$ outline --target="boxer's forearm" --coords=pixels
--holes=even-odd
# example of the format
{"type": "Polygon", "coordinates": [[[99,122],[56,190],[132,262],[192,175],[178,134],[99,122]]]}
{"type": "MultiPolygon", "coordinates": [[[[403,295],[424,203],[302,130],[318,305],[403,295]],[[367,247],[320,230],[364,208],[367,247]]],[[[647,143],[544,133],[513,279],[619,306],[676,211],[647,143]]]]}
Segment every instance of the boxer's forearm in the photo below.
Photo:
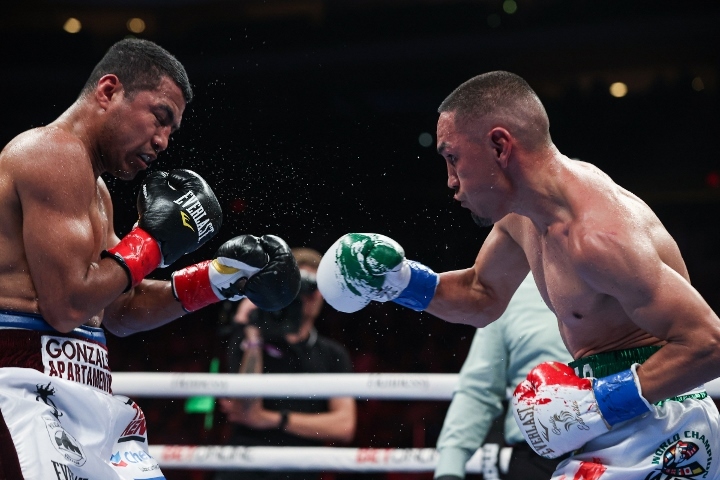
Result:
{"type": "Polygon", "coordinates": [[[452,323],[466,324],[478,328],[484,327],[498,318],[504,310],[506,305],[497,303],[490,294],[480,285],[475,280],[476,276],[473,269],[468,269],[441,273],[440,278],[435,294],[426,311],[442,319],[452,323]]]}
{"type": "Polygon", "coordinates": [[[166,281],[145,279],[130,291],[119,298],[106,308],[103,319],[103,326],[112,333],[119,336],[126,336],[137,332],[149,330],[162,326],[186,314],[179,301],[174,297],[170,282],[166,281]]]}
{"type": "Polygon", "coordinates": [[[688,348],[687,344],[681,343],[669,342],[654,354],[636,370],[639,379],[643,397],[653,403],[682,394],[707,382],[716,378],[720,369],[720,351],[712,345],[711,341],[706,340],[706,347],[698,348],[700,343],[692,343],[696,348],[688,348]],[[668,368],[667,365],[692,365],[692,368],[684,369],[676,369],[668,368]]]}
{"type": "Polygon", "coordinates": [[[104,259],[82,271],[67,268],[64,276],[52,275],[46,277],[47,272],[42,272],[34,278],[38,285],[36,296],[39,310],[46,322],[58,331],[66,333],[84,324],[89,325],[95,325],[94,321],[103,310],[121,294],[127,283],[126,275],[116,262],[109,259],[104,259]]]}

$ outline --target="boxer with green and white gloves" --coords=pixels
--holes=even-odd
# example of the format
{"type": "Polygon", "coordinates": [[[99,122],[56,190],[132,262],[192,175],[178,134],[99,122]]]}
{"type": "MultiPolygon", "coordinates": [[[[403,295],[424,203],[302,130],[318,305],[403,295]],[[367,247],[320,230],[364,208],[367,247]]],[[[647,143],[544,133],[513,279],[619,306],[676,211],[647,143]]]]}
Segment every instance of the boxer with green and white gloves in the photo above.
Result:
{"type": "Polygon", "coordinates": [[[361,309],[374,300],[381,302],[392,301],[417,311],[425,310],[434,296],[439,278],[437,274],[427,267],[417,262],[406,259],[403,248],[396,242],[387,236],[371,233],[349,233],[337,240],[328,250],[320,263],[317,274],[318,288],[327,302],[336,309],[342,312],[351,313],[361,309]]]}

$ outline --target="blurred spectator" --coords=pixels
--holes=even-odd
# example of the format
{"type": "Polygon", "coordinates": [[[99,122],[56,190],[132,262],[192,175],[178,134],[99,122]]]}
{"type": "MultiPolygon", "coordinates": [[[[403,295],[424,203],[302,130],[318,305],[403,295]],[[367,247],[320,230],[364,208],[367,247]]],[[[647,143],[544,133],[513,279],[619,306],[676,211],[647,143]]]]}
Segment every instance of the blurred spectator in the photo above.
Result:
{"type": "MultiPolygon", "coordinates": [[[[316,287],[315,275],[321,256],[316,250],[296,247],[293,252],[303,275],[300,295],[290,306],[280,312],[263,312],[246,299],[239,304],[234,317],[234,332],[228,347],[228,371],[242,373],[347,373],[352,371],[350,356],[341,344],[319,334],[314,325],[325,301],[316,287]]],[[[233,445],[258,446],[319,446],[334,442],[349,443],[353,439],[356,426],[356,403],[352,397],[336,397],[328,399],[271,399],[251,398],[221,399],[219,405],[229,422],[235,423],[229,442],[233,445]]],[[[319,472],[237,471],[216,472],[215,480],[293,479],[306,480],[320,477],[319,472]]]]}

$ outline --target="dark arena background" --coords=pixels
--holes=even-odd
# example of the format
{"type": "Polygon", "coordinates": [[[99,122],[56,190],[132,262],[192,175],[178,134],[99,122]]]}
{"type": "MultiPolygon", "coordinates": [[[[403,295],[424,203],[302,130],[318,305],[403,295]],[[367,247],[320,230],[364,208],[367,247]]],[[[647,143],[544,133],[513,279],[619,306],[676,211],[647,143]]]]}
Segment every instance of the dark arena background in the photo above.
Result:
{"type": "MultiPolygon", "coordinates": [[[[21,0],[3,2],[0,13],[0,144],[24,130],[51,122],[74,101],[95,63],[112,43],[128,35],[155,40],[185,64],[196,94],[170,147],[153,169],[190,168],[204,176],[217,192],[226,215],[222,230],[208,245],[178,261],[177,268],[210,257],[222,242],[240,233],[281,235],[292,246],[309,246],[322,252],[346,232],[376,232],[391,236],[404,247],[408,256],[441,271],[469,267],[489,230],[477,228],[446,186],[446,166],[434,147],[438,104],[458,85],[476,74],[501,69],[521,74],[536,90],[548,109],[553,140],[563,154],[595,164],[651,205],[680,245],[695,286],[715,310],[720,312],[720,107],[717,79],[720,73],[720,2],[643,0],[232,0],[21,0]]],[[[390,304],[375,304],[355,314],[341,314],[326,305],[317,329],[348,346],[355,372],[458,373],[474,331],[390,304]]],[[[231,305],[218,304],[153,331],[121,339],[110,336],[110,363],[114,371],[207,372],[213,357],[223,361],[231,305]]],[[[358,432],[351,446],[386,448],[434,447],[448,402],[358,400],[358,432]]],[[[151,444],[222,444],[229,431],[224,417],[216,411],[209,429],[203,415],[184,413],[184,400],[138,399],[147,416],[151,444]]],[[[126,234],[136,219],[135,198],[142,177],[128,183],[106,178],[115,203],[115,229],[126,234]]],[[[432,474],[344,474],[328,472],[324,479],[430,479],[432,474]]],[[[166,469],[167,479],[210,479],[209,472],[166,469]]],[[[154,278],[169,278],[170,269],[155,271],[154,278]]]]}

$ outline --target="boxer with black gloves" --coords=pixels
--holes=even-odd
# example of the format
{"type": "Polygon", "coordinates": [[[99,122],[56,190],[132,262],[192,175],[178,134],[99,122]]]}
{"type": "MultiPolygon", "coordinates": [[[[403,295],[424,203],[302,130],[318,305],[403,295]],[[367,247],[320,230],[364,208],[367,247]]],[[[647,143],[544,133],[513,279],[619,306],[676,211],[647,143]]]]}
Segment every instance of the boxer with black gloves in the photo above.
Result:
{"type": "Polygon", "coordinates": [[[207,260],[172,273],[173,293],[188,313],[222,300],[238,301],[246,297],[262,310],[275,311],[284,308],[297,296],[300,288],[300,272],[295,259],[285,241],[275,235],[266,235],[259,238],[251,235],[242,235],[225,242],[217,251],[213,260],[207,260]]]}
{"type": "Polygon", "coordinates": [[[142,184],[137,201],[137,207],[139,218],[136,226],[115,246],[103,252],[101,256],[115,259],[128,273],[128,286],[126,290],[139,284],[142,279],[158,267],[170,265],[183,255],[194,251],[214,236],[220,229],[222,222],[222,211],[216,196],[204,179],[191,170],[174,170],[169,173],[160,171],[151,173],[142,184]]]}
{"type": "Polygon", "coordinates": [[[298,288],[297,266],[285,254],[285,243],[275,238],[231,240],[221,248],[213,267],[205,267],[204,275],[175,274],[176,283],[144,278],[159,266],[167,266],[200,247],[219,231],[222,220],[221,208],[207,182],[190,170],[151,173],[142,184],[137,203],[139,218],[134,229],[120,240],[114,232],[113,205],[103,175],[129,180],[155,162],[181,124],[183,112],[193,93],[183,66],[167,51],[147,40],[125,39],[114,44],[93,70],[78,98],[59,118],[49,124],[19,134],[0,153],[0,345],[0,448],[0,478],[48,478],[142,479],[163,477],[157,462],[148,453],[145,418],[140,407],[126,397],[114,396],[104,332],[125,336],[167,324],[214,299],[254,295],[255,301],[280,309],[292,300],[298,288]],[[230,274],[236,260],[251,268],[230,274]],[[133,462],[118,461],[132,456],[133,462]]]}

